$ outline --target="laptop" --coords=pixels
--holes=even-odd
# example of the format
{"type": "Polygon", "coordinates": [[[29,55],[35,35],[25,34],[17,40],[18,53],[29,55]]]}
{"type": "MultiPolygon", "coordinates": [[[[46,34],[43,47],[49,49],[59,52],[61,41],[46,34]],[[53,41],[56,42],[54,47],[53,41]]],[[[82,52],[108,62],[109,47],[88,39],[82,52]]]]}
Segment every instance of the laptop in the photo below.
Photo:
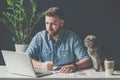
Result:
{"type": "Polygon", "coordinates": [[[38,69],[40,70],[35,70],[33,67],[32,63],[31,58],[29,55],[29,54],[22,52],[18,52],[10,51],[2,50],[2,54],[7,68],[8,69],[8,73],[19,75],[27,76],[32,77],[40,77],[52,74],[54,73],[51,71],[45,71],[38,69]]]}

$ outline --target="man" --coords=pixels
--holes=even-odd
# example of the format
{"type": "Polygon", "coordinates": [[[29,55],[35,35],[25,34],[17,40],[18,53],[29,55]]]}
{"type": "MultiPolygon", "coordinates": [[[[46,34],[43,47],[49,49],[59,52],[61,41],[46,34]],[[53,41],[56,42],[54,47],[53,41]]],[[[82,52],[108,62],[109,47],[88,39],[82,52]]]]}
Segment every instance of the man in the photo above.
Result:
{"type": "Polygon", "coordinates": [[[59,71],[63,73],[68,73],[73,72],[80,69],[87,68],[91,66],[91,62],[89,57],[83,44],[81,39],[80,39],[78,35],[77,35],[73,32],[63,29],[64,20],[64,16],[62,10],[60,8],[56,7],[51,7],[53,8],[49,8],[45,13],[45,18],[46,30],[41,31],[36,34],[30,44],[26,52],[33,58],[32,61],[34,68],[39,68],[45,70],[54,70],[52,69],[56,66],[61,66],[61,69],[59,71]],[[76,63],[76,59],[80,60],[76,63]]]}

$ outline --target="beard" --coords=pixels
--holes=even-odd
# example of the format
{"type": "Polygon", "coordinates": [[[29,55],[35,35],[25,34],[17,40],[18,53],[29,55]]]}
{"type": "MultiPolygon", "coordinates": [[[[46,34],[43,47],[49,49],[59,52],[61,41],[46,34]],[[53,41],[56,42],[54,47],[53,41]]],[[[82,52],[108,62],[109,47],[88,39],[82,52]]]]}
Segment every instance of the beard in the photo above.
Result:
{"type": "Polygon", "coordinates": [[[62,27],[58,28],[58,30],[54,32],[53,31],[52,29],[48,30],[47,29],[47,33],[51,36],[49,37],[53,37],[59,34],[59,33],[62,29],[62,27]]]}

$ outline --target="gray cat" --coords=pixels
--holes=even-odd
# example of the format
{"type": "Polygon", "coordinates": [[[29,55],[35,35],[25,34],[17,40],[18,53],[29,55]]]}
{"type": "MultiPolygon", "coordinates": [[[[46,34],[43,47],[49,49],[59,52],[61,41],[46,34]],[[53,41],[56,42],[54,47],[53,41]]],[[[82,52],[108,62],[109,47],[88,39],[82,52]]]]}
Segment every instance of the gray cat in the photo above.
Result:
{"type": "Polygon", "coordinates": [[[97,40],[96,36],[92,35],[88,35],[84,40],[84,43],[87,48],[87,51],[92,60],[94,69],[96,71],[104,71],[104,59],[106,58],[105,54],[106,54],[102,47],[101,43],[97,40]]]}

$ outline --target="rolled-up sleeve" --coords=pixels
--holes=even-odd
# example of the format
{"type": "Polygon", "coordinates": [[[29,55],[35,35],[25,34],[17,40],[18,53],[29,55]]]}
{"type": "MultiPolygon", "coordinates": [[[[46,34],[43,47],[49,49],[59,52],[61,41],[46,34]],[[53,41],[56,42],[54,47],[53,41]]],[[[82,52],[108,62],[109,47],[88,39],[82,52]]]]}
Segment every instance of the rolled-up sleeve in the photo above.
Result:
{"type": "Polygon", "coordinates": [[[90,58],[84,45],[82,41],[82,39],[80,39],[77,35],[74,40],[74,52],[79,60],[86,58],[90,59],[90,58]]]}
{"type": "Polygon", "coordinates": [[[39,39],[38,35],[35,35],[32,40],[30,44],[29,45],[29,46],[26,51],[26,53],[28,53],[32,58],[36,60],[40,60],[39,54],[40,52],[39,51],[40,47],[40,43],[41,41],[39,39]]]}

